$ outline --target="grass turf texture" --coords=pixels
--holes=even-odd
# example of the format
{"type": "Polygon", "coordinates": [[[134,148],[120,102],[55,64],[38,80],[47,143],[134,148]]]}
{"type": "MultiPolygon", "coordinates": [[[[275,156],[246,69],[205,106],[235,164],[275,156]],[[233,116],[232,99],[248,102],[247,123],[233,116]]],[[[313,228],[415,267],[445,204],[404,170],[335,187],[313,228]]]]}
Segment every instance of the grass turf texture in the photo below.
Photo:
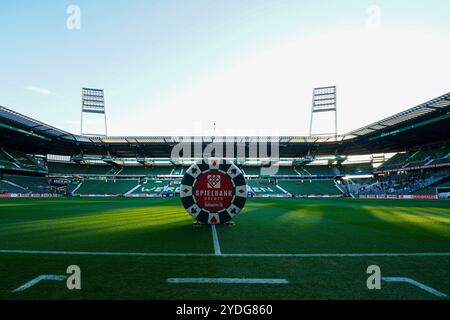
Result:
{"type": "MultiPolygon", "coordinates": [[[[228,257],[224,256],[164,257],[41,255],[17,254],[0,254],[0,299],[96,299],[100,298],[143,299],[437,299],[433,295],[408,284],[382,283],[382,291],[369,291],[366,287],[366,268],[373,264],[380,265],[384,277],[409,277],[450,295],[450,256],[416,257],[228,257]],[[82,272],[82,291],[68,291],[63,282],[42,282],[21,293],[9,292],[40,274],[65,274],[66,267],[72,264],[80,265],[82,272]],[[204,284],[168,284],[165,279],[174,277],[247,278],[281,278],[290,281],[287,285],[204,284]]],[[[323,199],[250,199],[242,213],[236,218],[234,227],[218,226],[217,231],[222,253],[389,253],[450,252],[450,203],[445,201],[323,199]]],[[[210,226],[194,228],[190,216],[185,212],[178,199],[81,199],[0,199],[0,250],[31,250],[111,252],[178,253],[214,254],[210,226]]]]}

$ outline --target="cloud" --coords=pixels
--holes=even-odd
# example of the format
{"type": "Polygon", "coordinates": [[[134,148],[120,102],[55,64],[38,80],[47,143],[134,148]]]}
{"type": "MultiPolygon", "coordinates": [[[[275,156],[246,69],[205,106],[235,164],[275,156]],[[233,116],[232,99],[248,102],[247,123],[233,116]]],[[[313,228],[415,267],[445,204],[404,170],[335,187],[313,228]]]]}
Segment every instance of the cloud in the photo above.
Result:
{"type": "MultiPolygon", "coordinates": [[[[187,87],[153,106],[143,105],[136,106],[125,117],[118,115],[112,118],[111,132],[122,134],[172,134],[176,128],[190,134],[196,134],[199,121],[203,128],[210,129],[216,123],[219,130],[238,134],[247,129],[257,132],[264,129],[278,129],[280,135],[307,135],[309,127],[312,89],[317,86],[338,85],[338,132],[345,133],[382,119],[448,92],[450,65],[450,40],[442,35],[409,30],[393,29],[381,31],[351,30],[316,34],[306,37],[292,39],[278,46],[258,52],[237,62],[232,66],[187,87]]],[[[333,125],[333,119],[315,117],[314,132],[329,132],[333,125]]]]}
{"type": "Polygon", "coordinates": [[[48,96],[49,95],[56,95],[51,90],[44,88],[29,85],[24,87],[26,88],[25,89],[39,94],[48,96]]]}

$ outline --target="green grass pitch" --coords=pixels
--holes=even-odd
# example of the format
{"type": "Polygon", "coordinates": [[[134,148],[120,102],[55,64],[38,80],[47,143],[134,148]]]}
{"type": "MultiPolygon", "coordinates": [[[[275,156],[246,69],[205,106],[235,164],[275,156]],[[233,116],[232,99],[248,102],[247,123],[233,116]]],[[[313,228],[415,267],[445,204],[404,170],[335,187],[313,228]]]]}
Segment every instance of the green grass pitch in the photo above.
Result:
{"type": "Polygon", "coordinates": [[[178,199],[74,198],[70,199],[0,199],[0,299],[343,299],[442,299],[410,284],[382,282],[382,290],[368,290],[366,268],[371,265],[380,266],[383,277],[409,277],[450,296],[450,203],[446,201],[330,199],[249,199],[244,210],[235,220],[236,226],[217,226],[217,234],[222,255],[215,255],[211,226],[192,227],[192,217],[185,212],[178,199]],[[12,290],[42,274],[64,275],[68,265],[79,265],[82,271],[82,289],[74,291],[67,290],[65,282],[43,281],[21,292],[13,293],[12,290]],[[168,278],[275,278],[288,280],[289,284],[181,284],[167,283],[168,278]],[[429,256],[365,255],[372,253],[444,253],[443,255],[429,256]],[[160,253],[161,255],[139,255],[139,253],[160,253]]]}

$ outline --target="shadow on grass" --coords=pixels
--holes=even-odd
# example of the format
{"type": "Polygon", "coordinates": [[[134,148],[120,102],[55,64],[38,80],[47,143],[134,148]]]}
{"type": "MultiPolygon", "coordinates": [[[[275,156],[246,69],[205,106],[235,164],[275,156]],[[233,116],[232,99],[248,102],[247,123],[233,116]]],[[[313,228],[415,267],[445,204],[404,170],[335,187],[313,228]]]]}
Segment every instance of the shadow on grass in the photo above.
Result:
{"type": "MultiPolygon", "coordinates": [[[[450,251],[450,243],[449,239],[450,231],[447,221],[437,222],[433,220],[443,218],[436,216],[431,218],[428,213],[420,214],[421,208],[417,208],[415,203],[401,202],[404,206],[399,206],[400,202],[389,202],[377,203],[355,200],[351,201],[345,200],[300,199],[293,202],[286,200],[275,201],[271,200],[249,202],[247,207],[235,220],[237,225],[233,228],[221,227],[219,235],[223,252],[246,253],[312,253],[335,252],[339,253],[352,252],[397,252],[450,251]],[[419,211],[414,214],[415,220],[408,219],[410,210],[419,211]],[[369,202],[377,205],[367,206],[369,202]]],[[[439,205],[439,209],[446,210],[439,205]]]]}

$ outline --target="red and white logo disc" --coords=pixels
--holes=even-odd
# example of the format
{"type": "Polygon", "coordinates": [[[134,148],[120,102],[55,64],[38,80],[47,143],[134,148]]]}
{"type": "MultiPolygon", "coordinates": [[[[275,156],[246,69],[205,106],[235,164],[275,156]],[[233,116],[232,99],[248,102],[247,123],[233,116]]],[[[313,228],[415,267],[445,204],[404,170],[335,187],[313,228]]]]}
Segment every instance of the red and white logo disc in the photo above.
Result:
{"type": "Polygon", "coordinates": [[[180,194],[183,205],[191,216],[203,223],[214,224],[224,223],[234,218],[244,207],[247,195],[247,188],[245,179],[239,168],[230,162],[217,159],[206,159],[198,162],[190,167],[186,172],[181,184],[180,194]]]}

